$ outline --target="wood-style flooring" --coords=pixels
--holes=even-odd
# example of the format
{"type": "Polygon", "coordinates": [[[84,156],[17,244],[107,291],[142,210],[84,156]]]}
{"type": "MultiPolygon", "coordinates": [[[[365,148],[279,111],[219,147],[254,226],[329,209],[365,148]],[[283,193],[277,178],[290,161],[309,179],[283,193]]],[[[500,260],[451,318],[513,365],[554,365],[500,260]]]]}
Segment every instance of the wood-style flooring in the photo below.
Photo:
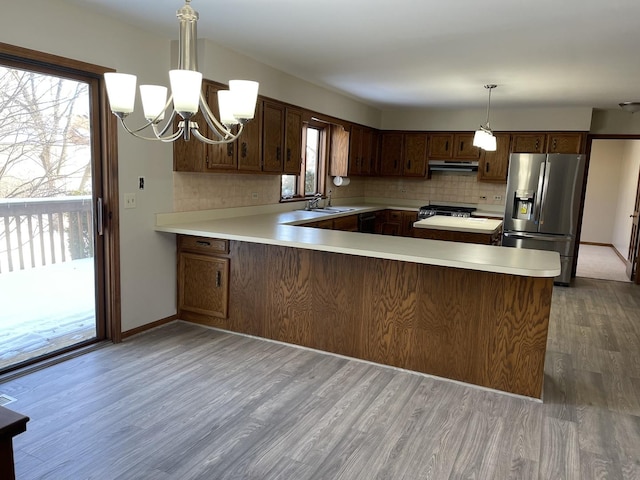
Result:
{"type": "Polygon", "coordinates": [[[27,432],[14,439],[18,479],[205,479],[209,480],[238,479],[367,479],[640,479],[640,287],[620,282],[578,279],[573,288],[555,287],[548,343],[543,403],[325,354],[177,322],[140,334],[118,345],[110,346],[1,384],[0,391],[19,399],[8,407],[31,417],[27,432]]]}

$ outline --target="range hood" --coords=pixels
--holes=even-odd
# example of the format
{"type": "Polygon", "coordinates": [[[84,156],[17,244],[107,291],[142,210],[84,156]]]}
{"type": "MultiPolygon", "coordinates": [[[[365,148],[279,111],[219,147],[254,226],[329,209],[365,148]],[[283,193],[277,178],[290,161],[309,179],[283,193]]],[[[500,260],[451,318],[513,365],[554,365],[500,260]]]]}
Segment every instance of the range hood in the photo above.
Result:
{"type": "Polygon", "coordinates": [[[444,160],[429,160],[429,170],[433,171],[456,172],[476,172],[478,169],[478,161],[444,160]]]}

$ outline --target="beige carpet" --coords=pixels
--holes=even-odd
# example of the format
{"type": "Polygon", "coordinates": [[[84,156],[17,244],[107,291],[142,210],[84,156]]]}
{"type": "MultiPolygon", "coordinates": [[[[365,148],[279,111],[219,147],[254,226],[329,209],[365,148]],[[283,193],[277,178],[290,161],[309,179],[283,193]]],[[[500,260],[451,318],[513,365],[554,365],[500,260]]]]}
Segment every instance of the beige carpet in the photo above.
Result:
{"type": "Polygon", "coordinates": [[[581,277],[628,282],[630,281],[626,274],[626,267],[624,263],[618,256],[612,247],[581,244],[579,248],[576,276],[581,277]]]}

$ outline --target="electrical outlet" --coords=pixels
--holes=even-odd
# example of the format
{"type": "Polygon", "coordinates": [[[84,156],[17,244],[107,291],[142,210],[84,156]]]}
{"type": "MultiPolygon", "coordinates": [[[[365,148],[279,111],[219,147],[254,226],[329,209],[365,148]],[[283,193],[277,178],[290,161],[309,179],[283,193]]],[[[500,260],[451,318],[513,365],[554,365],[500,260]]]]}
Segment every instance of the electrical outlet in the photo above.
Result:
{"type": "Polygon", "coordinates": [[[125,193],[124,196],[125,205],[124,206],[125,209],[131,209],[136,208],[136,194],[134,193],[125,193]]]}
{"type": "Polygon", "coordinates": [[[493,197],[495,201],[500,201],[502,200],[502,196],[500,195],[494,195],[494,197],[493,197]]]}
{"type": "Polygon", "coordinates": [[[478,198],[481,200],[486,200],[487,198],[487,197],[483,195],[478,198]]]}
{"type": "Polygon", "coordinates": [[[144,190],[145,188],[145,177],[143,176],[139,176],[138,179],[138,189],[140,190],[144,190]]]}
{"type": "Polygon", "coordinates": [[[259,196],[257,192],[253,192],[251,193],[251,197],[253,200],[257,200],[259,197],[259,196]]]}

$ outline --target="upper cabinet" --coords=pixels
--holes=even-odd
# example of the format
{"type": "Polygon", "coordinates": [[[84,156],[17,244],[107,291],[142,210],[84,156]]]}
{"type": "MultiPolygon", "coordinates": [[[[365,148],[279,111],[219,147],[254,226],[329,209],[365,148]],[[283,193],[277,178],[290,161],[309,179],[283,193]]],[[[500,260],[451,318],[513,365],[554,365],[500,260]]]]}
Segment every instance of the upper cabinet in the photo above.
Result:
{"type": "Polygon", "coordinates": [[[298,109],[288,107],[285,109],[286,115],[284,144],[285,150],[283,173],[296,175],[300,174],[302,161],[302,111],[298,109]]]}
{"type": "Polygon", "coordinates": [[[263,106],[263,127],[262,150],[262,164],[261,169],[266,172],[282,172],[283,168],[285,116],[285,106],[281,104],[269,101],[264,101],[263,106]]]}
{"type": "Polygon", "coordinates": [[[420,177],[425,177],[427,173],[427,146],[428,142],[426,133],[405,133],[403,141],[403,176],[420,177]]]}
{"type": "Polygon", "coordinates": [[[403,169],[403,142],[404,134],[397,132],[383,132],[381,135],[380,162],[380,176],[398,176],[402,175],[403,169]]]}
{"type": "Polygon", "coordinates": [[[576,154],[583,153],[585,149],[584,145],[585,135],[581,132],[571,132],[565,133],[559,132],[547,133],[547,153],[555,153],[576,154]]]}
{"type": "Polygon", "coordinates": [[[511,135],[507,133],[496,133],[496,151],[483,151],[480,155],[478,171],[478,181],[497,182],[506,183],[508,169],[510,150],[511,135]]]}
{"type": "Polygon", "coordinates": [[[480,155],[480,150],[473,146],[473,140],[474,134],[467,132],[460,132],[458,133],[435,133],[429,134],[429,143],[428,158],[434,160],[477,160],[480,155]]]}
{"type": "Polygon", "coordinates": [[[576,154],[583,153],[585,148],[585,139],[586,137],[584,132],[533,132],[531,133],[516,133],[512,134],[511,153],[553,153],[576,154]]]}
{"type": "Polygon", "coordinates": [[[348,175],[369,175],[376,171],[377,136],[371,128],[356,125],[352,125],[350,132],[348,175]]]}
{"type": "Polygon", "coordinates": [[[543,133],[518,133],[512,135],[511,144],[511,153],[544,153],[546,145],[546,135],[543,133]]]}

